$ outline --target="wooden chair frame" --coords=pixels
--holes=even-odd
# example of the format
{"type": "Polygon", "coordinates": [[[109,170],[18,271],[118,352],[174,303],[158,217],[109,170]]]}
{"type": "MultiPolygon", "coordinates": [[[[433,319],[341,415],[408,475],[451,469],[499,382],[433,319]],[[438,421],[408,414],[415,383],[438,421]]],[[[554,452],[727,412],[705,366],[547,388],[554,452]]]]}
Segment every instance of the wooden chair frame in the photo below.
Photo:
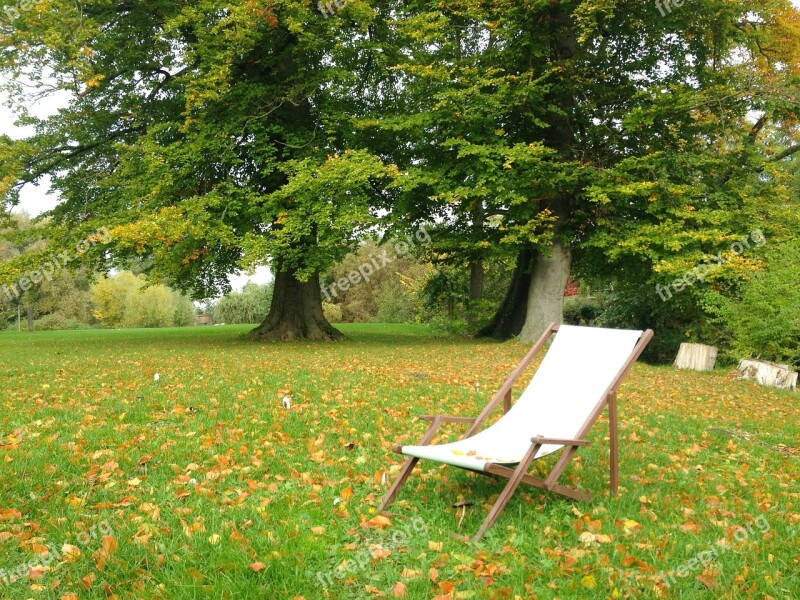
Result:
{"type": "MultiPolygon", "coordinates": [[[[591,493],[559,484],[558,480],[579,447],[590,444],[584,438],[607,406],[609,411],[610,465],[610,489],[615,495],[618,491],[619,479],[619,458],[616,392],[620,384],[653,336],[653,331],[649,329],[642,334],[630,355],[579,430],[578,439],[552,439],[539,436],[532,438],[530,447],[519,464],[513,469],[499,464],[487,463],[482,473],[504,478],[508,481],[472,541],[478,542],[489,528],[493,525],[520,484],[525,483],[539,489],[550,491],[575,500],[590,500],[591,493]],[[529,468],[540,448],[546,444],[562,445],[563,452],[545,480],[528,475],[529,468]]],[[[429,445],[443,423],[457,423],[472,424],[461,440],[475,435],[502,401],[505,414],[511,409],[512,389],[518,379],[550,338],[559,328],[558,324],[552,323],[521,361],[479,415],[475,418],[444,415],[423,415],[420,419],[431,423],[418,445],[429,445]]],[[[399,474],[387,493],[378,509],[379,513],[385,511],[394,500],[420,459],[416,457],[408,457],[399,474]]],[[[394,445],[393,452],[402,453],[401,445],[394,445]]]]}

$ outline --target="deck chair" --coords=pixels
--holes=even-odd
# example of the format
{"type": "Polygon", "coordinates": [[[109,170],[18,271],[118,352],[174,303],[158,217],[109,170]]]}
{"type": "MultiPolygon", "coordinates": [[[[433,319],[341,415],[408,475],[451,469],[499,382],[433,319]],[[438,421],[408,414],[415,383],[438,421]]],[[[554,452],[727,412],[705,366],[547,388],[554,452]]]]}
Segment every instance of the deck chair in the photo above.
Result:
{"type": "Polygon", "coordinates": [[[509,480],[473,539],[476,543],[494,523],[519,485],[523,483],[577,500],[588,500],[591,494],[556,483],[579,447],[588,445],[585,436],[607,405],[609,410],[610,448],[610,488],[615,494],[618,487],[618,449],[616,393],[618,386],[653,336],[652,330],[634,331],[560,325],[553,323],[547,329],[476,418],[438,415],[419,417],[431,424],[417,446],[394,446],[393,450],[408,457],[400,473],[380,505],[379,512],[383,512],[392,503],[419,459],[426,459],[509,480]],[[512,386],[553,334],[554,339],[530,383],[512,407],[512,386]],[[440,426],[447,422],[471,425],[463,438],[454,443],[429,445],[440,426]],[[545,480],[527,474],[532,461],[560,450],[564,450],[545,480]],[[505,414],[487,429],[480,430],[486,420],[502,401],[505,414]]]}

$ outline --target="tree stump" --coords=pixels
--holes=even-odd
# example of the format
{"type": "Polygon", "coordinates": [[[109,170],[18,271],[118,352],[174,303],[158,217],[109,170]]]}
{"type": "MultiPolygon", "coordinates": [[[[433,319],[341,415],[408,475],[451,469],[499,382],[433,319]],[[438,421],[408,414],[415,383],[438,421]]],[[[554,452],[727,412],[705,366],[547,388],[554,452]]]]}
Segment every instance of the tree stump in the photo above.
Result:
{"type": "Polygon", "coordinates": [[[741,374],[740,378],[757,381],[760,385],[768,387],[774,387],[784,389],[796,389],[798,378],[798,373],[791,370],[789,366],[763,361],[748,359],[741,359],[737,368],[741,374]]]}
{"type": "Polygon", "coordinates": [[[718,349],[715,347],[701,344],[691,343],[681,343],[679,351],[674,362],[674,367],[681,369],[685,369],[699,371],[710,371],[714,369],[718,353],[718,349]]]}

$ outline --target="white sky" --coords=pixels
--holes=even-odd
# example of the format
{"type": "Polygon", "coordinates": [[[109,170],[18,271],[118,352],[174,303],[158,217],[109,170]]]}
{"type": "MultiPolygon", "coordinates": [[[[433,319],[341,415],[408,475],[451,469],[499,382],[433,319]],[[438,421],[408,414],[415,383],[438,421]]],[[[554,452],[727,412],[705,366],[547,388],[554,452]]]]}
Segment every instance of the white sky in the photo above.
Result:
{"type": "MultiPolygon", "coordinates": [[[[58,196],[50,193],[49,178],[45,177],[38,186],[26,185],[21,192],[18,210],[23,210],[34,216],[38,215],[55,207],[58,203],[58,196]]],[[[32,128],[21,128],[15,125],[16,118],[12,111],[6,106],[6,97],[0,93],[0,134],[5,134],[17,139],[33,134],[32,128]]],[[[241,289],[247,282],[266,283],[272,278],[268,267],[260,267],[253,276],[241,275],[235,275],[230,277],[231,285],[236,289],[241,289]]],[[[50,97],[30,107],[34,115],[44,117],[55,113],[65,101],[56,97],[50,97]]],[[[800,0],[791,0],[796,7],[800,8],[800,0]]],[[[684,5],[683,10],[687,9],[689,5],[684,5]]]]}

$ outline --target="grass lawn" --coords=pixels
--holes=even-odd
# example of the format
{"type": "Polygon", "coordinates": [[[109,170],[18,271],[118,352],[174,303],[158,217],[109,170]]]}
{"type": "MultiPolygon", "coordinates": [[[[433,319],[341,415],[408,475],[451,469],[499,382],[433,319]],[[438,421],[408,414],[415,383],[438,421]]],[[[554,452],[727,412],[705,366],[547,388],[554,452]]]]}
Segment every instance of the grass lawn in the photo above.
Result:
{"type": "MultiPolygon", "coordinates": [[[[349,340],[326,344],[255,344],[241,337],[248,327],[0,334],[0,403],[0,568],[10,572],[34,559],[24,579],[0,587],[1,598],[349,598],[720,598],[800,598],[800,402],[796,394],[767,390],[720,373],[698,374],[638,364],[620,389],[621,487],[618,497],[608,494],[607,426],[601,421],[563,479],[596,493],[592,503],[576,503],[529,488],[520,490],[479,546],[468,543],[504,482],[423,462],[393,505],[388,527],[366,527],[401,461],[389,448],[396,442],[416,443],[427,425],[412,418],[427,413],[476,415],[525,351],[524,346],[434,336],[422,327],[378,325],[341,326],[349,340]],[[294,397],[290,411],[280,405],[286,392],[294,397]],[[452,508],[462,498],[475,504],[464,509],[452,508]]],[[[464,430],[452,424],[443,429],[443,439],[454,440],[464,430]]]]}

